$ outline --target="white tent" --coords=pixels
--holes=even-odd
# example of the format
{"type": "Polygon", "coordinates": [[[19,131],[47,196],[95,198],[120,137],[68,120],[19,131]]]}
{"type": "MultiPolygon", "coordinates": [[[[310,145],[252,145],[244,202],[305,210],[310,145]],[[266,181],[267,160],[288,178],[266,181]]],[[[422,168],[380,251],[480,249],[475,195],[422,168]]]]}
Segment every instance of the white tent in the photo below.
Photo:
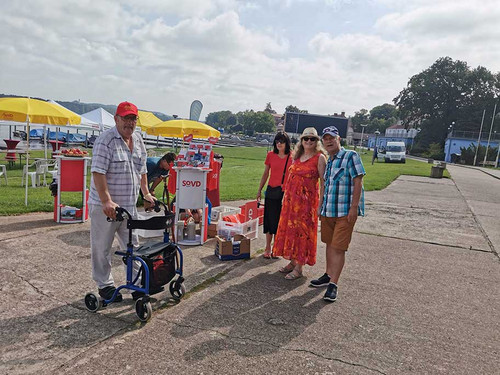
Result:
{"type": "Polygon", "coordinates": [[[98,108],[94,110],[81,115],[82,119],[82,123],[87,122],[98,124],[100,132],[115,126],[114,116],[102,108],[98,108]]]}
{"type": "MultiPolygon", "coordinates": [[[[72,125],[78,129],[89,130],[95,130],[100,131],[102,130],[100,125],[98,122],[92,121],[83,117],[83,115],[78,115],[82,118],[80,124],[74,125],[72,125]]],[[[49,100],[50,103],[58,105],[66,109],[68,109],[65,107],[53,100],[49,100]]]]}

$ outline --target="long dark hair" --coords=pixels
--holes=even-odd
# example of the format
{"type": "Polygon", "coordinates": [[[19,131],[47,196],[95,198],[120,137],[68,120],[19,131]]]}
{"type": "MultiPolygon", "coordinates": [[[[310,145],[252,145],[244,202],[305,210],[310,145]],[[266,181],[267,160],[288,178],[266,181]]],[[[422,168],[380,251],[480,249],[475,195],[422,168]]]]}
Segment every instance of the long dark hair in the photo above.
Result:
{"type": "Polygon", "coordinates": [[[278,141],[284,141],[285,143],[285,154],[289,154],[291,149],[291,142],[289,137],[287,133],[283,132],[278,132],[275,137],[273,143],[273,152],[277,154],[279,153],[279,151],[276,145],[277,140],[278,141]]]}

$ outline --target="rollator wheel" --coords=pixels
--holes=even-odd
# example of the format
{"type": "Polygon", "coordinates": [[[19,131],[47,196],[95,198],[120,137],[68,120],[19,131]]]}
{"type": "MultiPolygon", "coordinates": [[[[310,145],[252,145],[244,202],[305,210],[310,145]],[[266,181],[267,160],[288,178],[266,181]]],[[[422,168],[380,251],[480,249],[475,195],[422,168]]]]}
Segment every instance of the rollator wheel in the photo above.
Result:
{"type": "Polygon", "coordinates": [[[102,307],[102,303],[99,297],[93,292],[90,292],[85,295],[84,301],[87,308],[90,312],[96,312],[102,307]]]}
{"type": "Polygon", "coordinates": [[[178,284],[177,281],[172,281],[169,286],[169,289],[172,296],[174,300],[179,300],[185,295],[186,291],[184,284],[178,284]]]}
{"type": "Polygon", "coordinates": [[[152,314],[152,309],[151,304],[149,301],[149,297],[147,301],[144,297],[140,297],[142,298],[137,299],[135,303],[135,305],[136,313],[140,321],[145,322],[146,322],[151,318],[152,314]]]}

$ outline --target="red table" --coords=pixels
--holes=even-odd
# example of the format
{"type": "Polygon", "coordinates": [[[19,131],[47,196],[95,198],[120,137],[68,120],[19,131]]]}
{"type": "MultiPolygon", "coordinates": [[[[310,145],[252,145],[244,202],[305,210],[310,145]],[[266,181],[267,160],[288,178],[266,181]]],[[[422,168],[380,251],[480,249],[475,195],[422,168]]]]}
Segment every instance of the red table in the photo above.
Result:
{"type": "MultiPolygon", "coordinates": [[[[18,140],[8,139],[4,139],[4,143],[5,142],[7,147],[7,151],[11,150],[15,150],[17,146],[20,141],[18,140]]],[[[16,162],[17,158],[17,156],[15,152],[7,152],[6,156],[6,160],[10,163],[8,164],[13,164],[16,162]]]]}
{"type": "Polygon", "coordinates": [[[53,149],[53,152],[59,151],[61,147],[62,143],[63,144],[65,143],[62,141],[54,140],[50,140],[49,142],[51,145],[53,149]]]}
{"type": "Polygon", "coordinates": [[[51,145],[53,150],[52,157],[59,155],[60,150],[61,146],[65,143],[63,141],[55,140],[50,140],[49,142],[51,145]]]}

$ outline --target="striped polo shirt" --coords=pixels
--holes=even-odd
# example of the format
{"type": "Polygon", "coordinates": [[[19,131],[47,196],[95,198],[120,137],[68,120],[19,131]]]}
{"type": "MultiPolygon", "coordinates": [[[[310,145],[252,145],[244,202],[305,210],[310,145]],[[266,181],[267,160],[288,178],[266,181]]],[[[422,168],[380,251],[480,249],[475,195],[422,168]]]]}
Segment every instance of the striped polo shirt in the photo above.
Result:
{"type": "MultiPolygon", "coordinates": [[[[354,185],[353,178],[366,174],[360,157],[355,151],[345,150],[342,146],[340,150],[334,157],[329,156],[324,175],[325,185],[323,201],[321,209],[321,216],[330,217],[340,217],[347,216],[351,205],[352,194],[354,189],[354,185]]],[[[360,200],[358,207],[358,215],[364,216],[364,188],[362,188],[360,200]]]]}
{"type": "MultiPolygon", "coordinates": [[[[93,147],[93,151],[91,167],[91,172],[95,172],[106,175],[108,190],[113,201],[131,212],[135,212],[135,208],[139,193],[141,176],[147,173],[146,163],[147,155],[143,140],[134,132],[132,136],[133,142],[133,153],[129,148],[115,127],[104,132],[97,138],[93,147]]],[[[99,195],[95,186],[94,179],[92,178],[88,204],[94,204],[101,205],[99,195]]]]}

